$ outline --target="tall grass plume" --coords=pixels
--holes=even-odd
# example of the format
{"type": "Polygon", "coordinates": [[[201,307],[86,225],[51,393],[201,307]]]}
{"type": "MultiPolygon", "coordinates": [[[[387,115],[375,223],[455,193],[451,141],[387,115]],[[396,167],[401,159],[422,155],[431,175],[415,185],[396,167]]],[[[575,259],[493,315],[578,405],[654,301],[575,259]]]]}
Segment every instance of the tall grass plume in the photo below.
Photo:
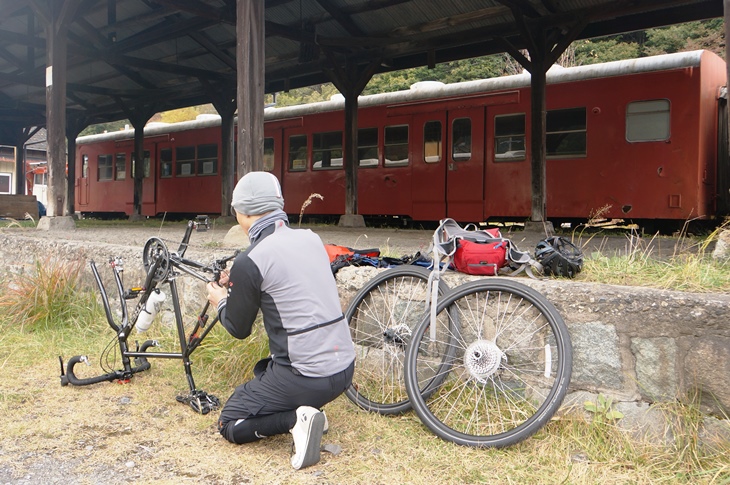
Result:
{"type": "Polygon", "coordinates": [[[21,328],[42,329],[72,326],[87,321],[93,317],[98,305],[93,295],[82,287],[81,275],[82,261],[63,261],[48,257],[36,260],[34,269],[22,275],[5,277],[6,283],[0,291],[0,323],[20,325],[21,328]]]}
{"type": "Polygon", "coordinates": [[[302,222],[303,216],[306,208],[312,203],[313,199],[317,199],[324,200],[323,196],[317,193],[312,193],[305,201],[302,205],[300,210],[298,226],[300,227],[302,222]]]}

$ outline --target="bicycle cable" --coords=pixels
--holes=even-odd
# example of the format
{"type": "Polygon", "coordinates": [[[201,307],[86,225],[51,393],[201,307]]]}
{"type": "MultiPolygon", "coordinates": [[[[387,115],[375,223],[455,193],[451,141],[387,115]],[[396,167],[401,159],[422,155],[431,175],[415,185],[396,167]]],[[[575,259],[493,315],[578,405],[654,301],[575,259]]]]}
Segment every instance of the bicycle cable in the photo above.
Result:
{"type": "Polygon", "coordinates": [[[99,364],[101,368],[104,372],[109,373],[114,372],[116,367],[117,353],[117,348],[116,344],[118,340],[116,334],[109,342],[105,347],[100,356],[99,360],[99,364]],[[113,350],[113,356],[110,363],[110,354],[112,354],[112,348],[113,350]]]}

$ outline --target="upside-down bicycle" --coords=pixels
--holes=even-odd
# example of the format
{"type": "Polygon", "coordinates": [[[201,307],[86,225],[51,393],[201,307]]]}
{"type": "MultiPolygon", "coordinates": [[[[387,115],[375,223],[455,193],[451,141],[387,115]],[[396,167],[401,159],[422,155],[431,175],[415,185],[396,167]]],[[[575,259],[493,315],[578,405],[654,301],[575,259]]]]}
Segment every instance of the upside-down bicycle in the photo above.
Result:
{"type": "MultiPolygon", "coordinates": [[[[206,414],[220,406],[219,398],[197,388],[193,378],[191,356],[218,321],[217,315],[209,321],[209,302],[204,305],[190,334],[186,334],[176,281],[179,276],[190,275],[204,282],[218,281],[227,264],[237,255],[238,251],[227,257],[215,260],[209,265],[184,258],[193,229],[201,231],[208,228],[208,219],[199,217],[196,221],[189,221],[183,238],[176,252],[169,251],[163,240],[155,237],[148,239],[143,250],[143,264],[146,271],[146,277],[143,285],[124,290],[123,281],[123,261],[117,257],[109,261],[117,288],[121,309],[121,323],[115,322],[108,295],[94,261],[90,262],[91,269],[100,292],[103,306],[108,324],[115,331],[115,336],[103,354],[109,354],[117,344],[122,365],[122,369],[110,369],[104,374],[86,378],[77,377],[73,367],[82,362],[89,364],[89,359],[84,355],[73,356],[64,367],[63,358],[59,357],[61,368],[61,385],[83,386],[106,381],[127,381],[135,374],[151,368],[148,358],[178,359],[182,361],[190,391],[188,395],[177,396],[177,401],[189,404],[197,413],[206,414]],[[145,318],[150,318],[148,311],[151,296],[157,293],[162,284],[168,284],[180,347],[180,352],[152,352],[147,349],[158,346],[157,340],[147,340],[131,349],[129,339],[134,328],[145,318]],[[139,299],[130,315],[127,306],[127,300],[139,299]]],[[[103,357],[100,361],[104,366],[103,357]]]]}
{"type": "Polygon", "coordinates": [[[353,383],[346,393],[353,402],[364,409],[384,414],[400,413],[412,407],[425,425],[443,439],[467,446],[502,447],[512,445],[529,437],[546,424],[559,408],[567,391],[572,370],[572,349],[568,329],[555,307],[540,293],[524,284],[498,277],[488,277],[449,289],[440,279],[456,249],[456,238],[446,230],[449,225],[443,224],[435,231],[432,246],[434,263],[431,271],[413,267],[401,267],[386,270],[374,278],[353,298],[346,312],[356,349],[356,363],[353,383]]]}

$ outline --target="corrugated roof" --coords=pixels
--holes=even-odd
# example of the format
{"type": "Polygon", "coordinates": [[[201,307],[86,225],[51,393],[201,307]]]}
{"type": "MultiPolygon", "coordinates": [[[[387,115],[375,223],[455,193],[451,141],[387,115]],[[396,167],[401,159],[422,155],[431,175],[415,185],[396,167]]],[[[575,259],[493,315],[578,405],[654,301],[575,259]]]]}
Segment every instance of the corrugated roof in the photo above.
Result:
{"type": "MultiPolygon", "coordinates": [[[[578,39],[692,20],[722,16],[724,3],[719,0],[509,0],[265,0],[265,91],[273,92],[329,81],[326,71],[333,59],[336,63],[354,62],[361,70],[372,62],[380,72],[501,52],[508,43],[519,49],[526,46],[516,18],[530,26],[542,26],[556,33],[567,31],[576,25],[584,25],[578,39]]],[[[236,87],[236,0],[53,0],[75,11],[68,25],[67,111],[95,122],[126,118],[125,109],[139,104],[154,105],[157,111],[209,102],[211,98],[207,85],[236,87]]],[[[0,122],[33,126],[45,123],[45,33],[41,18],[33,7],[45,3],[25,0],[0,0],[0,122]]]]}

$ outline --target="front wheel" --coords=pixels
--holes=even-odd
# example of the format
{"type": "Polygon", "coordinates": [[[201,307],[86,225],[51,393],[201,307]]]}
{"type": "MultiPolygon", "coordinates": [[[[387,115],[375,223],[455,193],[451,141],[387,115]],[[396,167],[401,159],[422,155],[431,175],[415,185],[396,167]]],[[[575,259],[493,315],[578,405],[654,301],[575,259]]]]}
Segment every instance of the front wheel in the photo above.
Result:
{"type": "Polygon", "coordinates": [[[462,445],[480,447],[503,447],[515,444],[527,438],[543,427],[559,408],[567,391],[572,371],[572,348],[567,327],[554,306],[540,293],[520,283],[498,279],[473,281],[457,287],[438,304],[436,323],[432,328],[429,316],[425,317],[414,333],[406,352],[405,371],[406,390],[416,413],[424,424],[441,438],[462,445]],[[440,387],[436,392],[424,396],[419,389],[440,374],[440,387]]]}

